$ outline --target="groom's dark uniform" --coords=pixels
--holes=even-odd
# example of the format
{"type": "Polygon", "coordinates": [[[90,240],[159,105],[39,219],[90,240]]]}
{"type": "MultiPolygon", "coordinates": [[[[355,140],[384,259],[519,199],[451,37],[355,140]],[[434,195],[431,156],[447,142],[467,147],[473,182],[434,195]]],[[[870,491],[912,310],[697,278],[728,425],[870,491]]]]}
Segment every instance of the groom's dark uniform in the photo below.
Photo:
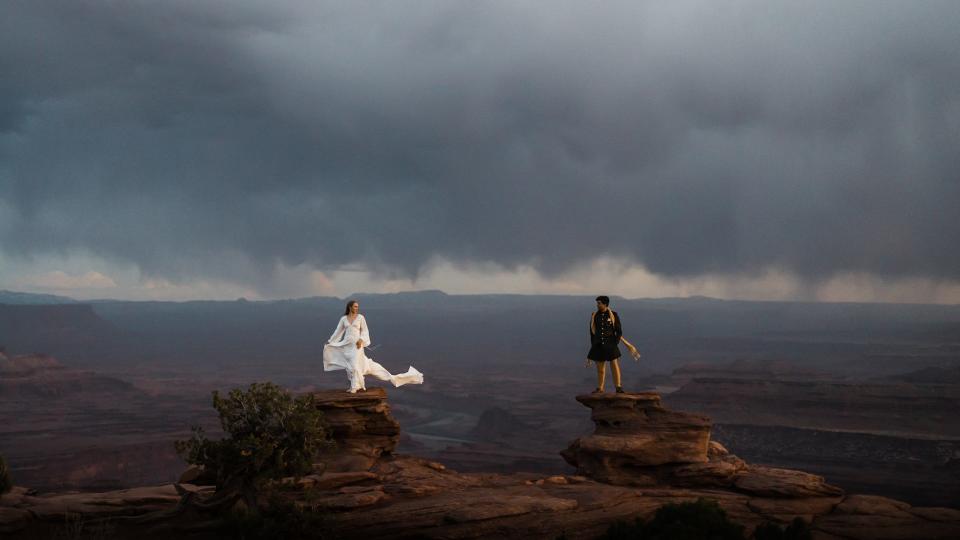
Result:
{"type": "Polygon", "coordinates": [[[623,334],[619,315],[611,310],[604,312],[597,311],[593,315],[590,336],[591,347],[586,358],[598,362],[619,359],[621,355],[618,345],[623,334]]]}

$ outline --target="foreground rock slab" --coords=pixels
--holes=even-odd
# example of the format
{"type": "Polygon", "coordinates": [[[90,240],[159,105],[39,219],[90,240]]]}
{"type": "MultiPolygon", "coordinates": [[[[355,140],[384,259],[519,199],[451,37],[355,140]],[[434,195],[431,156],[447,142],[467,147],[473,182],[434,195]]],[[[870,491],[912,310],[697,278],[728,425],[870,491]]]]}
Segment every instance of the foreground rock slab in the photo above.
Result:
{"type": "MultiPolygon", "coordinates": [[[[650,517],[663,504],[691,501],[701,497],[716,500],[733,520],[744,525],[749,533],[761,523],[772,522],[784,525],[799,516],[811,524],[816,539],[849,538],[866,540],[876,534],[888,539],[960,538],[960,511],[948,509],[914,508],[902,502],[868,496],[844,495],[788,498],[750,494],[733,490],[611,485],[579,476],[540,476],[528,474],[460,474],[419,458],[400,456],[374,467],[386,496],[375,505],[337,512],[335,522],[345,538],[372,539],[406,538],[466,539],[471,538],[555,538],[561,535],[573,539],[593,539],[603,534],[613,521],[650,517]]],[[[348,495],[331,493],[332,498],[348,495]]]]}
{"type": "MultiPolygon", "coordinates": [[[[749,533],[762,522],[788,523],[796,516],[810,521],[816,539],[903,540],[960,538],[960,510],[941,508],[916,508],[902,502],[878,497],[855,495],[829,497],[775,498],[717,489],[615,486],[576,476],[541,476],[529,474],[460,474],[437,463],[414,457],[396,456],[380,460],[367,475],[318,474],[313,485],[295,495],[303,505],[320,506],[333,516],[333,524],[341,538],[376,540],[393,538],[460,539],[545,538],[593,539],[604,533],[613,521],[650,517],[661,505],[705,498],[716,500],[732,519],[746,527],[749,533]]],[[[54,534],[68,512],[82,512],[86,518],[135,515],[161,508],[173,508],[175,496],[173,485],[105,493],[0,498],[0,528],[5,538],[26,539],[50,537],[37,534],[54,534]]],[[[117,522],[109,538],[169,538],[174,529],[178,538],[213,539],[216,535],[193,522],[176,523],[162,533],[117,522]]]]}

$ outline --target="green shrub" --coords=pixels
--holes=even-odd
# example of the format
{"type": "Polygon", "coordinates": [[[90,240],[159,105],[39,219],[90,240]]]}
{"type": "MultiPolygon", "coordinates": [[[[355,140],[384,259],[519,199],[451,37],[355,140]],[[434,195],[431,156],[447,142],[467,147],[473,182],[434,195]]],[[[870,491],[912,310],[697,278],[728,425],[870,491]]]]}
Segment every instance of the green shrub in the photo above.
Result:
{"type": "Polygon", "coordinates": [[[76,512],[66,512],[63,517],[63,521],[53,526],[49,532],[49,539],[54,540],[105,540],[117,538],[117,532],[116,527],[109,518],[96,518],[76,512]]]}
{"type": "Polygon", "coordinates": [[[744,527],[731,522],[722,508],[714,501],[701,498],[694,502],[665,505],[659,508],[653,518],[647,522],[638,519],[632,524],[624,522],[613,523],[602,538],[606,540],[744,540],[744,527]]]}
{"type": "Polygon", "coordinates": [[[8,492],[12,489],[13,485],[12,480],[9,473],[9,469],[5,460],[2,455],[0,457],[0,495],[8,492]]]}
{"type": "Polygon", "coordinates": [[[241,497],[254,514],[258,511],[257,492],[262,491],[266,483],[286,477],[299,477],[312,471],[314,459],[320,450],[331,445],[321,412],[317,409],[311,394],[295,398],[278,386],[270,382],[251,384],[247,390],[233,389],[225,396],[213,391],[213,406],[219,414],[221,426],[227,437],[216,441],[207,439],[202,428],[194,427],[192,438],[175,442],[176,450],[187,463],[202,466],[216,476],[217,491],[213,498],[225,508],[241,497]]]}
{"type": "Polygon", "coordinates": [[[806,522],[801,518],[797,517],[784,529],[772,523],[767,523],[757,527],[754,534],[754,540],[810,540],[812,537],[811,532],[806,522]]]}
{"type": "Polygon", "coordinates": [[[222,538],[249,540],[272,540],[276,539],[293,540],[319,540],[332,538],[332,521],[328,514],[322,513],[313,508],[304,508],[273,492],[260,512],[253,513],[242,510],[235,510],[226,517],[219,532],[222,538]]]}

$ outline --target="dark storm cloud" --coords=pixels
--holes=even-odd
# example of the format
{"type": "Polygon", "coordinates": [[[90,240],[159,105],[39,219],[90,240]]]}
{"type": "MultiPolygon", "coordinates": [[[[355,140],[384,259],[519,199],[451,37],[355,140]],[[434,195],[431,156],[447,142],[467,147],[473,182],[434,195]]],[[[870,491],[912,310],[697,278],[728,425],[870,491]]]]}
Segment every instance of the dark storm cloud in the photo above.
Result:
{"type": "Polygon", "coordinates": [[[960,4],[953,2],[736,2],[668,3],[294,2],[7,2],[0,26],[0,213],[0,249],[12,255],[85,249],[112,260],[134,262],[148,274],[177,279],[204,276],[256,283],[277,262],[331,269],[358,263],[379,271],[413,274],[435,254],[458,263],[532,264],[549,275],[601,254],[623,257],[664,275],[737,274],[778,266],[815,280],[845,271],[960,279],[960,61],[960,4]]]}

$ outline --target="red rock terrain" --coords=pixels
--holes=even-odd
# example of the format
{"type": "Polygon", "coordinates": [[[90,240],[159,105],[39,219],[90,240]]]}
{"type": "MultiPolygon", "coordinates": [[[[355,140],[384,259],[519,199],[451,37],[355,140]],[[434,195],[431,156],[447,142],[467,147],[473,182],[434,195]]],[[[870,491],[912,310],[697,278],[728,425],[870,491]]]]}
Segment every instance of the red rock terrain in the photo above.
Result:
{"type": "Polygon", "coordinates": [[[176,454],[170,441],[190,435],[186,428],[196,416],[193,411],[201,408],[204,415],[210,407],[205,403],[193,403],[149,395],[126,381],[91,371],[67,367],[50,355],[7,355],[0,352],[0,454],[5,457],[16,480],[39,490],[62,491],[68,489],[102,490],[173,481],[183,469],[183,462],[176,454]]]}
{"type": "MultiPolygon", "coordinates": [[[[883,497],[846,494],[817,476],[799,471],[750,466],[710,439],[710,421],[704,416],[666,410],[655,393],[580,396],[578,400],[590,408],[596,430],[573,442],[563,456],[578,467],[578,474],[545,477],[530,473],[507,474],[457,473],[434,461],[393,454],[400,437],[399,425],[390,413],[385,390],[377,389],[356,396],[337,391],[315,393],[338,442],[338,450],[323,457],[324,471],[298,480],[301,499],[334,514],[335,527],[346,538],[554,538],[564,533],[568,538],[595,538],[615,520],[650,516],[663,504],[705,497],[716,500],[734,520],[750,529],[763,522],[785,523],[799,516],[811,523],[816,539],[908,539],[960,537],[960,510],[916,507],[883,497]]],[[[99,526],[115,537],[163,538],[172,536],[203,539],[209,535],[193,517],[145,526],[125,518],[174,507],[179,498],[174,484],[95,494],[61,494],[38,496],[21,487],[0,498],[0,531],[12,538],[33,538],[56,533],[68,515],[81,516],[90,531],[99,526]]],[[[188,484],[185,476],[179,489],[207,493],[211,488],[188,484]]]]}
{"type": "Polygon", "coordinates": [[[804,379],[785,369],[775,370],[741,369],[733,365],[727,374],[720,369],[704,370],[704,376],[686,377],[693,369],[681,370],[680,381],[687,381],[676,391],[664,396],[665,403],[674,408],[709,414],[713,420],[715,436],[738,455],[751,461],[807,470],[823,475],[848,488],[905,500],[917,505],[939,504],[960,508],[960,418],[955,412],[960,409],[960,387],[953,379],[956,369],[930,368],[896,377],[868,380],[804,379]]]}
{"type": "Polygon", "coordinates": [[[960,386],[951,384],[874,383],[814,380],[778,380],[731,376],[725,377],[696,377],[666,398],[671,405],[698,412],[710,411],[711,416],[719,423],[766,425],[789,425],[793,427],[856,431],[907,436],[960,438],[960,420],[953,412],[960,409],[960,386]],[[790,418],[791,424],[784,424],[784,418],[790,418]]]}

